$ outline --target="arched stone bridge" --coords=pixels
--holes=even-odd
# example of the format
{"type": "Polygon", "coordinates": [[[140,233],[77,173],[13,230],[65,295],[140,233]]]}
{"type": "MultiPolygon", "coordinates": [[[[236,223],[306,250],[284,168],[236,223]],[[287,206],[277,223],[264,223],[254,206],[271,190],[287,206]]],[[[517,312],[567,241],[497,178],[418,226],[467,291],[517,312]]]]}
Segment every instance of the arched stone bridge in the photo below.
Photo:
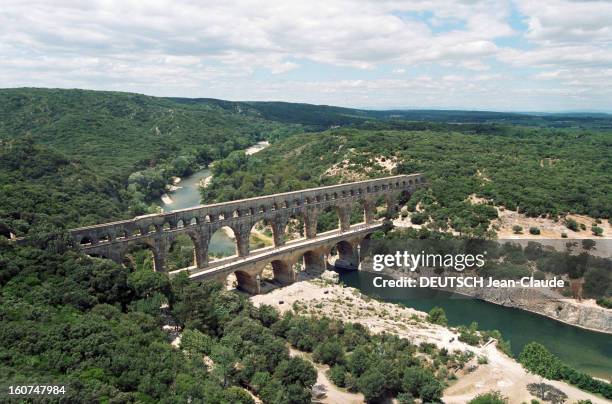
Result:
{"type": "Polygon", "coordinates": [[[190,267],[190,277],[195,280],[214,278],[223,278],[232,273],[236,274],[239,287],[253,293],[259,292],[259,275],[266,264],[272,264],[275,279],[282,283],[289,283],[296,279],[292,267],[296,260],[303,256],[303,267],[310,272],[324,269],[327,255],[334,246],[342,259],[356,266],[359,261],[358,246],[380,227],[380,222],[375,220],[375,210],[377,201],[384,196],[388,211],[397,212],[399,195],[409,197],[417,188],[426,186],[426,178],[420,174],[394,176],[296,191],[195,207],[165,213],[140,216],[132,219],[79,228],[70,230],[71,236],[85,253],[108,258],[121,264],[129,250],[137,246],[145,246],[153,252],[155,271],[165,271],[166,258],[178,235],[184,234],[190,237],[194,245],[195,267],[190,267]],[[226,226],[233,230],[236,243],[236,256],[209,262],[208,249],[212,235],[219,229],[226,226]],[[274,246],[249,252],[249,239],[252,227],[262,219],[272,227],[274,246]],[[334,208],[338,216],[339,229],[317,235],[317,215],[330,207],[334,208]],[[300,217],[304,223],[304,238],[285,243],[285,230],[291,217],[300,217]],[[357,204],[363,211],[363,223],[351,226],[350,221],[351,212],[357,204]]]}

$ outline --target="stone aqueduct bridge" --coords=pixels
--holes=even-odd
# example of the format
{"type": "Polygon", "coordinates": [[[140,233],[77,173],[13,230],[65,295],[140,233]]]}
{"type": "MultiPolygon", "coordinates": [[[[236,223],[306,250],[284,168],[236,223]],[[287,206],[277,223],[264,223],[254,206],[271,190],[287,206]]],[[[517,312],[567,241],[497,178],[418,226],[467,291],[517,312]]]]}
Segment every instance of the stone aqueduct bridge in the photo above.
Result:
{"type": "Polygon", "coordinates": [[[359,249],[382,224],[375,219],[376,202],[384,196],[388,210],[395,212],[398,208],[398,197],[403,194],[409,197],[417,188],[426,186],[426,180],[421,173],[388,177],[316,188],[207,205],[164,213],[141,216],[132,219],[79,228],[70,230],[71,236],[84,252],[90,255],[106,257],[119,263],[123,262],[127,253],[136,246],[148,247],[153,253],[155,271],[165,271],[166,257],[178,235],[189,235],[193,242],[195,267],[188,268],[192,280],[223,279],[234,272],[238,282],[238,287],[251,293],[258,293],[260,275],[266,265],[272,264],[275,281],[286,284],[293,282],[297,276],[293,268],[298,259],[303,257],[303,268],[307,271],[316,273],[325,269],[328,255],[335,246],[341,259],[355,265],[359,264],[359,249]],[[231,227],[235,236],[237,256],[208,262],[208,248],[212,235],[223,226],[231,227]],[[272,227],[274,246],[249,252],[249,237],[253,226],[262,220],[272,227]],[[317,214],[331,207],[335,208],[339,221],[339,229],[317,235],[317,214]],[[290,217],[301,217],[304,223],[304,238],[285,242],[285,231],[290,217]],[[350,217],[355,204],[364,211],[364,223],[351,226],[350,217]]]}

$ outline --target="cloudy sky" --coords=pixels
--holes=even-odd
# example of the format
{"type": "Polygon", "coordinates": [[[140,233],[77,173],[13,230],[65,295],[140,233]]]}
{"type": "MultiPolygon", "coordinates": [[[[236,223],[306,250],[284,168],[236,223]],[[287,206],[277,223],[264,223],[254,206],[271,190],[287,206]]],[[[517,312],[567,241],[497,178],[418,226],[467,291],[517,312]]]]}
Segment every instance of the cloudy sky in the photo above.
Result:
{"type": "Polygon", "coordinates": [[[276,1],[104,0],[72,1],[66,0],[24,1],[2,0],[0,10],[0,87],[34,86],[129,91],[162,96],[209,97],[237,100],[279,100],[371,108],[438,108],[528,111],[594,110],[612,111],[612,1],[526,0],[396,0],[282,0],[276,1]]]}

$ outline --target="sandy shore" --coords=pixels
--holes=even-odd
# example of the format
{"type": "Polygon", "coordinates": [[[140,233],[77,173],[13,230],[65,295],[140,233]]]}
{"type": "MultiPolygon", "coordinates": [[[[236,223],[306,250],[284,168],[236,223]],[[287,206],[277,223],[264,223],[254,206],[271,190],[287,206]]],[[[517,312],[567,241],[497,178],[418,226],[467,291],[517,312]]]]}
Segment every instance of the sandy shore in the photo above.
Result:
{"type": "MultiPolygon", "coordinates": [[[[519,363],[497,350],[494,344],[483,347],[474,347],[458,341],[458,333],[454,330],[425,322],[426,313],[394,304],[377,301],[363,295],[356,289],[328,283],[318,280],[297,282],[287,287],[276,289],[266,294],[250,297],[254,305],[269,304],[284,312],[291,309],[296,302],[299,314],[316,315],[324,315],[345,321],[358,322],[366,326],[373,332],[391,332],[408,339],[415,344],[423,342],[435,343],[439,348],[445,347],[450,350],[473,351],[476,357],[483,355],[487,357],[488,365],[477,365],[474,360],[469,365],[478,366],[473,372],[457,373],[459,379],[446,389],[443,399],[447,403],[465,403],[478,394],[496,389],[509,398],[510,403],[528,402],[533,398],[527,390],[527,384],[545,381],[568,394],[568,403],[583,399],[589,399],[594,403],[603,403],[602,399],[559,381],[549,381],[526,372],[519,363]]],[[[340,402],[355,402],[344,395],[340,402]]],[[[352,400],[360,400],[356,395],[352,400]]]]}
{"type": "Polygon", "coordinates": [[[168,205],[169,204],[173,204],[174,202],[173,200],[168,194],[164,193],[163,195],[162,193],[161,199],[163,203],[168,205]]]}

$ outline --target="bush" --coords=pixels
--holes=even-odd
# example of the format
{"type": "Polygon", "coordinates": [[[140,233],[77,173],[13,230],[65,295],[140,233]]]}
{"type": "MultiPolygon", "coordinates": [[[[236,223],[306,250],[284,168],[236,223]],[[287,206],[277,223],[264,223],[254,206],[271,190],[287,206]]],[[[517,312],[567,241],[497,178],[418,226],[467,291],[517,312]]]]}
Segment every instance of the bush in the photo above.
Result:
{"type": "Polygon", "coordinates": [[[565,220],[565,224],[567,228],[575,232],[578,232],[579,230],[578,223],[573,219],[569,218],[565,220]]]}
{"type": "Polygon", "coordinates": [[[541,233],[539,228],[537,227],[530,227],[529,229],[529,233],[533,235],[539,235],[541,233]]]}
{"type": "Polygon", "coordinates": [[[562,238],[567,238],[568,236],[566,232],[562,232],[561,235],[562,238]]]}
{"type": "Polygon", "coordinates": [[[602,236],[604,231],[603,228],[602,228],[598,226],[594,226],[591,228],[593,235],[600,237],[601,236],[602,236]]]}
{"type": "Polygon", "coordinates": [[[427,317],[427,321],[433,324],[437,324],[439,325],[446,326],[448,322],[445,313],[444,309],[440,307],[434,307],[429,312],[427,317]]]}
{"type": "Polygon", "coordinates": [[[385,377],[377,368],[373,368],[366,370],[363,375],[358,378],[357,383],[359,391],[363,393],[365,398],[369,402],[381,398],[385,391],[385,384],[386,382],[385,377]]]}
{"type": "Polygon", "coordinates": [[[343,366],[339,365],[334,365],[336,366],[331,367],[327,373],[329,379],[337,386],[341,387],[345,387],[346,385],[345,379],[346,377],[346,370],[343,366]]]}
{"type": "Polygon", "coordinates": [[[339,341],[335,340],[329,340],[317,346],[313,353],[313,359],[317,362],[323,363],[332,366],[336,364],[340,364],[344,363],[345,358],[343,348],[339,341]]]}
{"type": "Polygon", "coordinates": [[[596,300],[596,302],[599,306],[601,306],[605,308],[612,309],[612,298],[603,298],[596,300]]]}
{"type": "Polygon", "coordinates": [[[290,359],[282,362],[278,365],[274,374],[274,378],[280,381],[284,386],[296,384],[305,388],[309,388],[313,386],[316,381],[317,373],[311,363],[299,357],[294,357],[290,359]]]}
{"type": "MultiPolygon", "coordinates": [[[[546,378],[554,380],[564,380],[582,389],[593,393],[600,394],[609,399],[612,398],[612,385],[606,382],[597,380],[586,374],[575,370],[565,365],[542,345],[535,342],[531,342],[526,345],[519,356],[519,361],[528,371],[546,378]]],[[[533,384],[528,386],[532,394],[542,399],[546,399],[550,390],[555,398],[557,393],[551,390],[552,386],[541,384],[533,384]],[[532,388],[536,393],[532,392],[532,388]]]]}
{"type": "Polygon", "coordinates": [[[412,224],[420,225],[424,223],[428,218],[428,216],[422,213],[417,212],[412,214],[410,219],[412,224]]]}
{"type": "Polygon", "coordinates": [[[485,393],[477,396],[468,402],[468,404],[504,404],[508,403],[508,398],[501,395],[501,393],[497,391],[485,393]]]}
{"type": "Polygon", "coordinates": [[[523,230],[523,227],[519,225],[514,225],[512,228],[514,234],[521,234],[523,230]]]}

